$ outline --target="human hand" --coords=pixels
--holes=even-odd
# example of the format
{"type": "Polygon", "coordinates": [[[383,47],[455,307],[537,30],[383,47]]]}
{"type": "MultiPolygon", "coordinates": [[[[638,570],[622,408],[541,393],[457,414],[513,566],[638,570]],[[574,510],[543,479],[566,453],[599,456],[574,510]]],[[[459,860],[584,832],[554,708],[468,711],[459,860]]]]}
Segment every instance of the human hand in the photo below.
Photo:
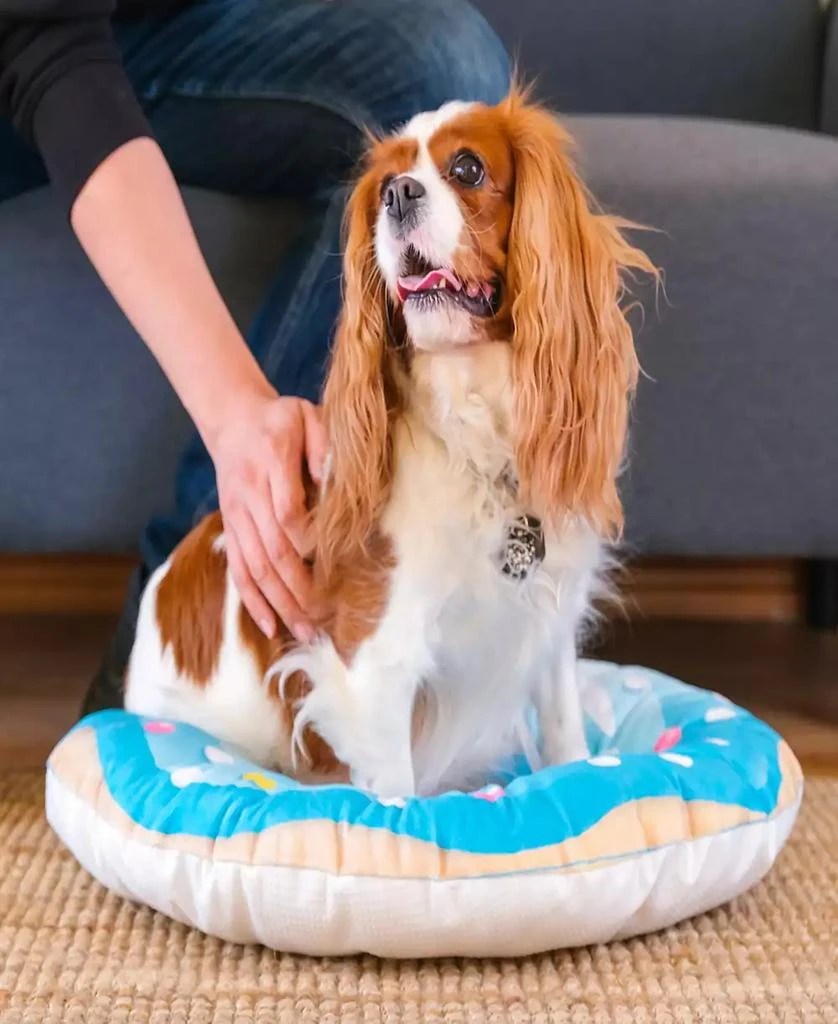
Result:
{"type": "Polygon", "coordinates": [[[310,552],[303,472],[305,465],[316,484],[321,480],[327,449],[326,433],[317,408],[305,400],[271,394],[242,402],[232,415],[227,415],[210,448],[217,474],[219,503],[225,530],[228,563],[241,600],[266,637],[275,636],[277,614],[299,641],[311,640],[314,634],[312,620],[317,612],[310,573],[304,561],[310,552]]]}

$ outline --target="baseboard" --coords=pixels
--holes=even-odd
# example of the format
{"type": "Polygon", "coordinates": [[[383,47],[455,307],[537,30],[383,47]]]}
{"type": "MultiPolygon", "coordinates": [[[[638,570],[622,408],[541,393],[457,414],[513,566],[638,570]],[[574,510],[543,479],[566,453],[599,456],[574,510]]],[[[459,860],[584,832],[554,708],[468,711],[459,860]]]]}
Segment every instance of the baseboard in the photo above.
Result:
{"type": "Polygon", "coordinates": [[[0,614],[117,614],[125,597],[128,578],[136,561],[132,556],[63,555],[0,555],[0,614]]]}
{"type": "MultiPolygon", "coordinates": [[[[635,617],[705,620],[794,622],[802,619],[803,587],[799,564],[791,560],[732,561],[683,559],[643,559],[625,570],[618,581],[626,615],[635,617]]],[[[34,556],[0,554],[0,614],[117,614],[123,601],[128,578],[135,561],[130,557],[79,555],[34,556]]]]}
{"type": "Polygon", "coordinates": [[[627,568],[622,589],[629,617],[762,622],[801,622],[804,616],[804,582],[800,563],[793,560],[741,560],[651,559],[641,561],[627,568]]]}

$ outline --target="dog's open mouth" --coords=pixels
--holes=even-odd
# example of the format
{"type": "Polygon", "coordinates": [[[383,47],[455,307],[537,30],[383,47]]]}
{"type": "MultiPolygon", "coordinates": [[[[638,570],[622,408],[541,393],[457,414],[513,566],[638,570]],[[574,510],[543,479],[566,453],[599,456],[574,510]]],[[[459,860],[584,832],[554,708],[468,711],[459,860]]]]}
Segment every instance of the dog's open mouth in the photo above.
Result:
{"type": "Polygon", "coordinates": [[[433,266],[411,245],[403,254],[402,265],[403,275],[398,278],[397,287],[399,299],[404,303],[416,304],[418,308],[431,308],[438,303],[449,302],[460,306],[472,315],[486,317],[492,316],[496,312],[500,289],[497,281],[465,282],[450,268],[433,266]]]}

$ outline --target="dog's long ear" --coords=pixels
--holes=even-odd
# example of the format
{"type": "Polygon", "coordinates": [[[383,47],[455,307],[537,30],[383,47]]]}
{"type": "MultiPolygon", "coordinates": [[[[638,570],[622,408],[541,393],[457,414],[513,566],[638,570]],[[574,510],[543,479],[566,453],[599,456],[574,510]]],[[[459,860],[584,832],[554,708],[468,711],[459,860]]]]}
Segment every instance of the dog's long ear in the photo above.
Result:
{"type": "Polygon", "coordinates": [[[512,303],[517,465],[524,496],[542,515],[555,516],[568,512],[582,517],[611,537],[620,533],[624,519],[615,481],[624,450],[629,404],[639,370],[631,331],[620,305],[625,271],[657,272],[646,255],[628,243],[621,231],[626,224],[593,210],[566,154],[568,137],[553,116],[514,91],[506,102],[507,123],[515,161],[514,210],[510,233],[507,278],[512,303]]]}
{"type": "Polygon", "coordinates": [[[375,260],[374,226],[378,201],[378,181],[369,171],[358,182],[348,202],[345,224],[344,297],[324,393],[324,411],[331,449],[330,469],[322,499],[320,539],[317,558],[326,572],[347,552],[365,546],[386,498],[390,458],[388,429],[389,415],[385,376],[385,363],[388,340],[388,325],[385,286],[375,260]]]}

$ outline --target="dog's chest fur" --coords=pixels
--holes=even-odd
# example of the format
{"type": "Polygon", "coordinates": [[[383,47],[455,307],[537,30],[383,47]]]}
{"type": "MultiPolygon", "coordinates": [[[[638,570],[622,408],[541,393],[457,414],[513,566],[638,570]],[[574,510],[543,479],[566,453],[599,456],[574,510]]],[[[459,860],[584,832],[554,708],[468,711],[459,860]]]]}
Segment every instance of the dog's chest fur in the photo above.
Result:
{"type": "Polygon", "coordinates": [[[414,761],[417,789],[427,792],[485,777],[486,768],[523,743],[525,711],[546,674],[555,669],[562,631],[575,631],[598,557],[599,545],[586,528],[570,525],[560,533],[547,529],[544,560],[521,581],[504,574],[501,569],[509,526],[528,510],[519,505],[511,440],[512,407],[509,348],[495,345],[468,357],[421,360],[414,368],[414,402],[396,432],[396,468],[392,496],[382,526],[394,543],[396,561],[387,608],[376,632],[358,652],[357,661],[403,659],[424,682],[427,713],[417,741],[414,761]]]}

